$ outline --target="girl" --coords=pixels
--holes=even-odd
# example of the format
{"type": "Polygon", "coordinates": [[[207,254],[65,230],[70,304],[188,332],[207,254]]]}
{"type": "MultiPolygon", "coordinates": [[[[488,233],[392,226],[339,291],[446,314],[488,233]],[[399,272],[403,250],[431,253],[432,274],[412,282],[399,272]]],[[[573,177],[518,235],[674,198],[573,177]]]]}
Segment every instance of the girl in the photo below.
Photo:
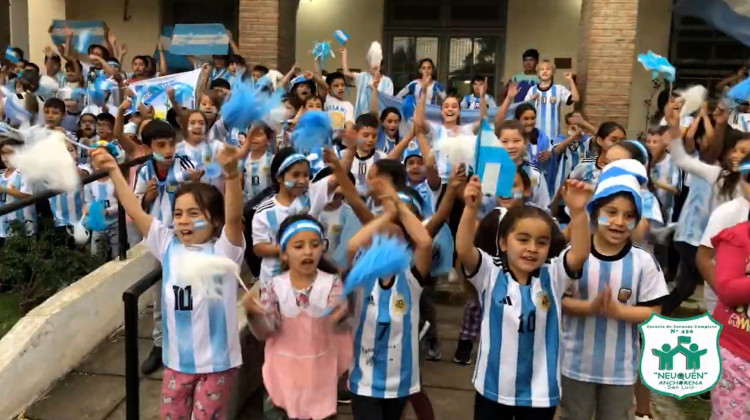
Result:
{"type": "Polygon", "coordinates": [[[225,145],[217,158],[223,168],[226,185],[225,197],[215,187],[200,183],[191,182],[181,185],[176,193],[173,217],[175,228],[170,228],[144,211],[139,201],[130,189],[115,160],[105,149],[97,148],[92,154],[97,166],[108,172],[120,201],[146,239],[147,248],[162,264],[162,302],[164,337],[162,355],[165,367],[160,410],[162,420],[194,417],[228,419],[229,395],[238,368],[242,363],[238,331],[230,326],[237,325],[237,285],[234,276],[214,276],[213,283],[220,299],[213,298],[185,284],[180,275],[179,259],[180,253],[197,252],[223,256],[240,265],[244,251],[244,241],[242,229],[242,191],[238,162],[248,151],[246,146],[241,151],[225,145]]]}
{"type": "Polygon", "coordinates": [[[341,296],[343,285],[335,268],[323,258],[326,242],[321,224],[309,215],[296,215],[283,220],[276,237],[281,249],[281,260],[286,270],[281,274],[258,283],[258,287],[244,297],[243,301],[249,313],[251,329],[258,339],[266,340],[262,379],[269,396],[264,403],[264,418],[288,418],[323,419],[336,414],[338,378],[346,371],[352,355],[351,336],[342,325],[347,313],[347,306],[341,296]],[[336,308],[330,316],[323,315],[331,308],[336,308]]]}
{"type": "Polygon", "coordinates": [[[523,103],[515,109],[515,120],[521,122],[527,142],[527,156],[531,164],[539,169],[546,177],[547,167],[551,157],[551,141],[544,132],[536,128],[537,111],[533,105],[528,103],[523,103]]]}
{"type": "Polygon", "coordinates": [[[637,160],[625,159],[610,164],[603,169],[594,196],[586,207],[596,225],[591,245],[591,253],[586,261],[582,279],[568,289],[562,302],[565,326],[563,340],[562,386],[565,390],[561,403],[561,419],[591,419],[592,417],[618,420],[631,419],[633,388],[637,375],[638,340],[637,325],[659,310],[660,301],[668,293],[662,272],[655,260],[648,252],[632,244],[631,236],[642,215],[641,184],[646,181],[646,170],[637,160]]]}
{"type": "Polygon", "coordinates": [[[388,420],[400,418],[409,396],[420,392],[418,328],[420,295],[428,275],[432,259],[432,241],[429,234],[412,210],[413,206],[402,200],[411,201],[408,197],[397,193],[391,185],[383,180],[376,180],[382,184],[375,189],[384,193],[379,197],[384,209],[383,214],[363,227],[349,242],[348,246],[350,267],[357,250],[366,247],[376,233],[384,231],[393,232],[405,238],[413,249],[413,263],[412,268],[389,278],[374,279],[369,284],[355,292],[354,325],[354,356],[350,372],[349,387],[354,396],[352,402],[353,417],[357,420],[388,420]]]}
{"type": "Polygon", "coordinates": [[[263,124],[251,126],[248,137],[244,140],[250,142],[250,154],[243,164],[244,180],[244,193],[245,201],[249,201],[253,197],[260,193],[272,184],[271,165],[274,155],[268,149],[275,136],[271,128],[263,124]]]}
{"type": "Polygon", "coordinates": [[[277,233],[280,225],[287,217],[298,214],[307,213],[316,218],[329,201],[329,195],[335,190],[336,184],[335,177],[326,177],[310,185],[309,162],[305,156],[296,152],[290,147],[282,150],[273,158],[270,168],[273,186],[275,193],[257,206],[255,214],[252,219],[252,230],[253,250],[254,254],[261,258],[260,280],[268,280],[280,273],[281,266],[279,258],[281,251],[277,238],[277,233]]]}
{"type": "MultiPolygon", "coordinates": [[[[434,79],[436,78],[434,62],[429,58],[422,58],[418,64],[418,78],[410,82],[395,96],[398,98],[404,98],[408,95],[413,95],[415,99],[420,97],[424,91],[427,102],[432,105],[436,105],[445,100],[446,96],[445,88],[438,82],[434,79]]],[[[460,103],[460,99],[457,101],[460,103]]]]}
{"type": "Polygon", "coordinates": [[[564,190],[564,198],[571,210],[573,235],[570,248],[559,257],[547,262],[551,246],[562,236],[554,221],[545,211],[534,206],[522,206],[511,209],[497,228],[495,241],[501,252],[497,258],[474,246],[474,239],[477,235],[476,224],[482,194],[479,176],[474,176],[465,189],[465,207],[457,233],[456,250],[467,280],[475,287],[480,297],[483,314],[482,319],[479,354],[474,376],[475,396],[474,419],[512,419],[516,418],[553,419],[560,400],[559,372],[560,301],[570,279],[578,279],[590,249],[589,222],[585,207],[590,195],[581,181],[568,181],[564,190]]]}
{"type": "Polygon", "coordinates": [[[526,138],[524,134],[524,129],[520,122],[513,120],[506,120],[495,126],[495,133],[503,146],[517,167],[522,167],[529,177],[531,184],[531,195],[528,200],[541,208],[545,209],[549,207],[550,203],[549,193],[545,179],[540,171],[535,167],[529,164],[524,158],[527,152],[526,138]]]}
{"type": "MultiPolygon", "coordinates": [[[[551,194],[555,195],[573,170],[581,160],[589,155],[591,137],[584,133],[586,123],[578,113],[570,113],[565,115],[565,121],[568,129],[566,135],[561,135],[555,140],[553,140],[554,145],[553,149],[554,157],[550,160],[557,163],[557,168],[552,185],[551,194]]],[[[548,169],[548,180],[550,174],[548,169]]],[[[596,131],[595,127],[591,132],[596,131]]]]}
{"type": "MultiPolygon", "coordinates": [[[[221,147],[221,143],[216,141],[210,141],[206,140],[207,120],[204,113],[194,110],[187,113],[187,119],[182,127],[183,135],[184,140],[177,144],[176,153],[188,157],[196,168],[200,170],[205,170],[206,166],[214,161],[221,147]]],[[[215,186],[221,189],[222,182],[220,177],[211,179],[203,177],[201,181],[215,186]]]]}
{"type": "Polygon", "coordinates": [[[618,143],[625,139],[625,129],[617,123],[609,121],[601,124],[598,129],[594,139],[594,146],[597,152],[597,157],[588,159],[582,159],[576,168],[574,168],[570,174],[570,178],[580,180],[596,186],[602,168],[607,165],[606,153],[613,145],[618,143]]]}
{"type": "MultiPolygon", "coordinates": [[[[370,105],[370,112],[380,119],[380,125],[378,132],[377,149],[387,153],[394,149],[401,139],[399,130],[402,120],[402,114],[396,107],[387,107],[380,113],[379,108],[378,95],[372,95],[370,105]]],[[[374,87],[380,81],[380,75],[372,81],[374,87]]]]}

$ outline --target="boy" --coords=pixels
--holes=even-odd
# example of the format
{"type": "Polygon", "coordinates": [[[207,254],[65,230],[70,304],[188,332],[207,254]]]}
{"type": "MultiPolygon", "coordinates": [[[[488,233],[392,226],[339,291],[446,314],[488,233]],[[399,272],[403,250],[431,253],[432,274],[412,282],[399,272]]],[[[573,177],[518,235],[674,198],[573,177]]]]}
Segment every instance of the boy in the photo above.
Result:
{"type": "MultiPolygon", "coordinates": [[[[485,82],[485,78],[479,75],[475,75],[472,79],[472,86],[473,94],[465,96],[461,102],[460,107],[466,109],[479,109],[480,103],[480,93],[482,89],[485,82]]],[[[493,108],[497,106],[494,100],[491,95],[485,93],[486,104],[488,108],[493,108]]]]}
{"type": "Polygon", "coordinates": [[[553,186],[555,190],[551,193],[555,195],[572,171],[582,159],[586,157],[590,146],[590,136],[586,136],[583,132],[584,128],[577,123],[582,120],[578,114],[572,112],[565,115],[564,119],[568,129],[566,134],[562,134],[553,141],[553,152],[555,156],[560,156],[559,159],[553,159],[552,161],[559,161],[558,163],[553,186]]]}
{"type": "Polygon", "coordinates": [[[267,150],[270,142],[275,138],[275,134],[271,128],[265,125],[255,125],[251,129],[247,137],[244,141],[250,141],[250,154],[244,163],[244,195],[245,201],[248,201],[271,185],[271,175],[270,168],[274,155],[267,150]]]}
{"type": "MultiPolygon", "coordinates": [[[[30,196],[33,192],[31,182],[25,179],[20,172],[13,167],[11,160],[16,148],[22,146],[23,142],[16,139],[4,138],[0,140],[0,158],[6,169],[0,175],[0,207],[19,201],[30,196]]],[[[0,247],[5,244],[5,240],[11,235],[11,223],[18,221],[24,224],[28,235],[33,235],[36,230],[36,213],[35,206],[32,205],[0,217],[0,247]]]]}
{"type": "Polygon", "coordinates": [[[657,189],[655,193],[664,210],[667,222],[671,222],[672,219],[675,197],[679,196],[682,185],[682,172],[673,162],[669,153],[667,150],[668,140],[664,138],[664,134],[668,131],[669,127],[665,126],[651,126],[648,131],[646,141],[646,146],[652,156],[650,177],[654,185],[657,189]]]}
{"type": "Polygon", "coordinates": [[[344,74],[339,72],[332,72],[327,75],[325,80],[328,87],[328,95],[325,100],[324,109],[328,114],[331,120],[331,128],[336,131],[353,126],[354,122],[354,108],[352,104],[344,99],[346,89],[345,78],[344,74]]]}
{"type": "Polygon", "coordinates": [[[381,67],[382,63],[373,63],[366,72],[353,72],[348,69],[347,48],[340,49],[342,60],[342,66],[344,75],[353,79],[357,88],[356,92],[355,115],[359,115],[370,112],[370,106],[373,93],[372,84],[374,79],[379,79],[377,90],[391,96],[394,94],[394,87],[393,82],[389,77],[384,75],[381,67]]]}
{"type": "MultiPolygon", "coordinates": [[[[91,239],[91,255],[98,255],[105,251],[107,260],[114,258],[118,255],[119,249],[119,235],[117,222],[118,202],[114,189],[114,185],[109,176],[107,176],[84,186],[84,196],[85,202],[84,213],[89,216],[91,205],[95,202],[102,202],[104,206],[104,219],[106,227],[103,231],[93,231],[91,239]]],[[[101,169],[92,163],[94,170],[98,171],[101,169]]]]}
{"type": "Polygon", "coordinates": [[[43,114],[44,124],[35,126],[31,128],[27,137],[27,144],[35,142],[46,137],[52,130],[62,130],[69,139],[76,139],[75,135],[62,127],[63,120],[66,115],[66,106],[62,99],[54,98],[50,98],[44,103],[43,110],[43,114]]]}
{"type": "MultiPolygon", "coordinates": [[[[70,227],[79,222],[83,216],[84,210],[84,203],[82,190],[80,189],[73,193],[63,192],[49,199],[50,208],[53,214],[55,230],[58,237],[66,244],[71,247],[74,245],[71,237],[67,232],[70,227]]],[[[90,168],[86,165],[79,163],[79,153],[75,146],[70,143],[66,143],[66,147],[73,159],[78,165],[79,177],[85,177],[91,173],[90,168]]]]}
{"type": "Polygon", "coordinates": [[[523,71],[512,76],[509,83],[518,83],[518,92],[513,100],[514,103],[523,102],[529,89],[539,83],[539,78],[536,72],[537,65],[539,61],[539,52],[535,49],[528,49],[522,54],[523,66],[523,71]]]}
{"type": "Polygon", "coordinates": [[[560,134],[560,112],[562,104],[571,105],[580,99],[579,94],[572,73],[566,73],[564,77],[570,83],[570,90],[564,86],[554,84],[554,80],[555,66],[548,60],[542,60],[538,67],[539,79],[539,84],[530,88],[525,97],[524,101],[532,101],[537,109],[536,127],[547,135],[551,139],[557,138],[560,134]]]}
{"type": "Polygon", "coordinates": [[[367,195],[368,188],[366,182],[367,173],[375,162],[388,157],[385,153],[375,148],[377,142],[379,122],[376,116],[370,113],[358,116],[355,123],[355,128],[358,137],[354,162],[351,167],[351,171],[356,180],[355,185],[358,193],[362,196],[367,195]]]}

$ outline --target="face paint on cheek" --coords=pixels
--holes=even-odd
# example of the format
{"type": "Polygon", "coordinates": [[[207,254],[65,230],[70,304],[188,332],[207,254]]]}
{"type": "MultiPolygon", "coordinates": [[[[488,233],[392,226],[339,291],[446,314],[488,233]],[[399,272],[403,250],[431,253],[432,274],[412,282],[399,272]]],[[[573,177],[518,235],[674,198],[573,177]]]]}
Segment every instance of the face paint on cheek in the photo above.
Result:
{"type": "Polygon", "coordinates": [[[295,187],[297,183],[293,180],[288,180],[290,181],[284,181],[284,185],[288,188],[290,189],[295,187]]]}
{"type": "Polygon", "coordinates": [[[208,223],[206,220],[202,219],[198,219],[194,221],[193,226],[196,231],[202,230],[208,227],[208,223]]]}
{"type": "Polygon", "coordinates": [[[166,158],[163,154],[156,152],[152,152],[152,155],[153,159],[159,162],[163,162],[167,159],[166,158]]]}
{"type": "Polygon", "coordinates": [[[513,190],[512,193],[512,199],[517,200],[521,199],[525,196],[524,195],[523,191],[519,190],[513,190]]]}
{"type": "Polygon", "coordinates": [[[600,226],[609,226],[610,223],[609,218],[608,218],[604,216],[600,216],[597,220],[597,224],[600,226]]]}

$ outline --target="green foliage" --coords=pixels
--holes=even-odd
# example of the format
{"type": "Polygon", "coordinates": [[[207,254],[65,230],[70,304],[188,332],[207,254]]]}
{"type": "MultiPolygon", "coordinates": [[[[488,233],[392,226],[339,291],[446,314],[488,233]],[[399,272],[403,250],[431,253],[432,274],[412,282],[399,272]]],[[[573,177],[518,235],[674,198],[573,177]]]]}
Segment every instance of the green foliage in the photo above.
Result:
{"type": "Polygon", "coordinates": [[[10,293],[6,293],[0,294],[0,338],[2,338],[22,316],[19,305],[17,293],[14,292],[10,293]]]}
{"type": "Polygon", "coordinates": [[[89,273],[101,265],[106,260],[102,255],[93,256],[85,249],[71,249],[66,246],[67,237],[65,232],[56,232],[49,221],[40,221],[38,236],[26,236],[22,222],[14,222],[11,226],[11,234],[0,251],[0,284],[11,286],[18,295],[21,312],[25,314],[58,291],[89,273]]]}

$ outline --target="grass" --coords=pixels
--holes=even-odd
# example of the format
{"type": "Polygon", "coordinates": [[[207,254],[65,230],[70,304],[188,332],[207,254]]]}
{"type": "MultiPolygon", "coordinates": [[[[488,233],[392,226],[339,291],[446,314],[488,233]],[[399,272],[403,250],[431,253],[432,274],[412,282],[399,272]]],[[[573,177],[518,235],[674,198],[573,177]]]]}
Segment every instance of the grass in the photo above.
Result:
{"type": "Polygon", "coordinates": [[[19,297],[16,293],[5,293],[0,295],[0,338],[3,337],[22,316],[18,303],[19,297]]]}
{"type": "Polygon", "coordinates": [[[711,416],[711,406],[710,402],[702,400],[696,397],[690,397],[683,400],[677,400],[676,403],[686,420],[700,420],[709,419],[711,416]]]}

